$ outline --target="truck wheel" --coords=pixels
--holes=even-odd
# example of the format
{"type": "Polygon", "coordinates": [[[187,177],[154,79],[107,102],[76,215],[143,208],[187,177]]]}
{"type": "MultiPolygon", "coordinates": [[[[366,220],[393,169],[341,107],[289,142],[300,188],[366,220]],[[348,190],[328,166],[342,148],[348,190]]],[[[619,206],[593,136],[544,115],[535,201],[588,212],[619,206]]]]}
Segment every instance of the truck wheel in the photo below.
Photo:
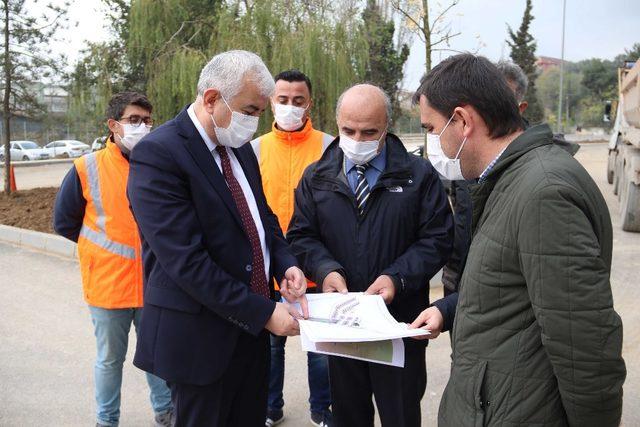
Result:
{"type": "Polygon", "coordinates": [[[613,184],[614,180],[614,176],[615,164],[617,157],[617,149],[613,150],[610,150],[609,153],[607,167],[607,181],[609,184],[613,184]]]}
{"type": "Polygon", "coordinates": [[[619,195],[621,187],[621,182],[623,181],[625,173],[624,170],[624,146],[622,151],[618,150],[615,157],[614,170],[613,193],[618,196],[618,200],[620,200],[619,195]]]}
{"type": "Polygon", "coordinates": [[[640,232],[640,186],[627,180],[625,189],[622,192],[622,198],[620,207],[621,213],[622,229],[625,231],[636,232],[640,232]]]}
{"type": "Polygon", "coordinates": [[[622,206],[623,201],[625,197],[625,193],[628,188],[628,183],[627,174],[625,168],[626,165],[624,165],[619,169],[620,175],[618,180],[617,197],[619,202],[622,206]]]}

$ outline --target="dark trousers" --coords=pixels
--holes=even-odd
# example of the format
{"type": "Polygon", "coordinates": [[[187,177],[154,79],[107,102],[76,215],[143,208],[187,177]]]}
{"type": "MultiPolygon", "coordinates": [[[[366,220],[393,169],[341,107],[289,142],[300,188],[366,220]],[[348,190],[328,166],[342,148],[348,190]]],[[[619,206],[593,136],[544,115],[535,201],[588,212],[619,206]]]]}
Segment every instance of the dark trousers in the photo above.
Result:
{"type": "Polygon", "coordinates": [[[425,344],[405,340],[405,367],[401,368],[333,356],[329,356],[329,369],[332,398],[333,423],[337,427],[370,427],[374,425],[374,408],[372,400],[372,393],[375,400],[382,426],[387,427],[412,427],[421,425],[421,416],[420,403],[426,387],[425,344]]]}
{"type": "MultiPolygon", "coordinates": [[[[308,352],[307,356],[310,411],[316,413],[326,413],[331,405],[331,398],[328,373],[328,367],[327,356],[318,353],[308,352]]],[[[285,369],[285,349],[286,337],[271,335],[271,361],[268,402],[268,408],[271,410],[282,410],[284,405],[283,392],[285,369]]]]}
{"type": "Polygon", "coordinates": [[[185,384],[169,383],[175,417],[175,427],[264,427],[266,412],[270,358],[268,333],[264,331],[257,337],[244,333],[240,334],[232,359],[224,375],[215,383],[203,386],[185,384]]]}

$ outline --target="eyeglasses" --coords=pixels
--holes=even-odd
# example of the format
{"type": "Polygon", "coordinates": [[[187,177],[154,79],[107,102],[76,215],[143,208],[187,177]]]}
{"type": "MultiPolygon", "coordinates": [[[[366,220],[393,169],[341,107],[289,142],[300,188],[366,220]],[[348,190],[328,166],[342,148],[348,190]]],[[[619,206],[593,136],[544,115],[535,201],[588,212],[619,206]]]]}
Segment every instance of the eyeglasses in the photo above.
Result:
{"type": "Polygon", "coordinates": [[[135,125],[139,125],[144,122],[144,124],[148,126],[152,126],[154,122],[154,120],[149,116],[130,115],[130,116],[125,117],[121,117],[120,121],[121,120],[127,120],[129,124],[135,125]]]}

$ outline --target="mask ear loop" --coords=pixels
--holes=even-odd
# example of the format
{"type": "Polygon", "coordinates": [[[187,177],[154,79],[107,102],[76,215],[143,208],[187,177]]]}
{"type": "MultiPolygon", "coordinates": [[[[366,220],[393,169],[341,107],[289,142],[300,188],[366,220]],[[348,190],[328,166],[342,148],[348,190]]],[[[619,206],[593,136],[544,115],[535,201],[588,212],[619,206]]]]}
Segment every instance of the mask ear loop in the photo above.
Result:
{"type": "Polygon", "coordinates": [[[448,121],[443,129],[438,135],[438,137],[442,137],[441,136],[448,127],[451,122],[453,119],[455,115],[455,112],[454,112],[448,121]]]}
{"type": "MultiPolygon", "coordinates": [[[[230,107],[222,94],[220,94],[221,97],[223,101],[229,110],[233,113],[233,111],[230,107]]],[[[215,128],[219,128],[219,127],[216,122],[213,116],[213,112],[210,116],[213,122],[215,128]]]]}
{"type": "Polygon", "coordinates": [[[454,160],[458,160],[460,154],[463,148],[467,141],[467,137],[465,137],[454,159],[454,160]]]}

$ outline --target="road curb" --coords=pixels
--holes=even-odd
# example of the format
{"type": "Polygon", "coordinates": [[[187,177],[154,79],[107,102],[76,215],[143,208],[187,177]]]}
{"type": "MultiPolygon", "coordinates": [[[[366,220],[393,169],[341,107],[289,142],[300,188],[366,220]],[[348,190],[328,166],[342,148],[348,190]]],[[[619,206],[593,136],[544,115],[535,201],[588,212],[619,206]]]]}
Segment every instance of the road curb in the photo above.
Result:
{"type": "MultiPolygon", "coordinates": [[[[61,164],[67,163],[71,163],[78,158],[68,158],[64,159],[52,159],[46,160],[24,161],[12,161],[10,164],[17,168],[28,167],[35,167],[39,166],[61,164]]],[[[4,161],[0,165],[0,169],[4,169],[4,161]]]]}
{"type": "Polygon", "coordinates": [[[74,259],[77,258],[77,244],[60,236],[47,233],[39,232],[0,224],[0,241],[7,242],[24,248],[33,249],[50,254],[74,259]]]}

